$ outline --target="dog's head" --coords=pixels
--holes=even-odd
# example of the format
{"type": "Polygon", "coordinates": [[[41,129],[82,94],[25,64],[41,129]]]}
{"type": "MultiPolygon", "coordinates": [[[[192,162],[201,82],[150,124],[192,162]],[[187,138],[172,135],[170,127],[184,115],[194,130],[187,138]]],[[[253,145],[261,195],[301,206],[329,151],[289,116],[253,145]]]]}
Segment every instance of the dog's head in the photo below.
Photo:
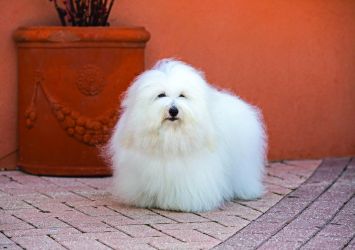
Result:
{"type": "Polygon", "coordinates": [[[184,63],[174,60],[166,59],[158,62],[152,69],[145,72],[138,77],[129,88],[122,103],[123,114],[120,121],[123,130],[125,130],[125,141],[129,144],[139,145],[145,148],[156,148],[163,149],[167,151],[176,151],[190,150],[195,147],[201,147],[201,144],[206,144],[206,140],[211,137],[213,122],[210,116],[209,107],[209,95],[211,94],[210,87],[206,82],[201,72],[184,63]]]}

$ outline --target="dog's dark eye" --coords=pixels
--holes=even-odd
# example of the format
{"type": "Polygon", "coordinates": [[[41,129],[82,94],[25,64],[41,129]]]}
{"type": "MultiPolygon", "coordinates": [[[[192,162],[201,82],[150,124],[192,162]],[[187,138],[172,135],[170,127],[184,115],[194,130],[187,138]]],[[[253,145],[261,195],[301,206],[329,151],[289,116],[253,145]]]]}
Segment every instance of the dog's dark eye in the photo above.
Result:
{"type": "Polygon", "coordinates": [[[186,96],[184,94],[180,94],[179,97],[185,98],[186,96]]]}
{"type": "Polygon", "coordinates": [[[166,94],[164,93],[162,93],[157,96],[159,98],[166,97],[166,94]]]}

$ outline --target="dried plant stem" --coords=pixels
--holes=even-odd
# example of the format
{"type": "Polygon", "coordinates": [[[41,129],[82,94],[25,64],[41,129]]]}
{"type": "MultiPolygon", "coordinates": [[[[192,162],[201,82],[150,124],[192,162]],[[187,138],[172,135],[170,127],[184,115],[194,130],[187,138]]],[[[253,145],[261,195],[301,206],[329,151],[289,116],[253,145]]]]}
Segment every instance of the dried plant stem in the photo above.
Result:
{"type": "Polygon", "coordinates": [[[62,25],[65,26],[70,23],[73,26],[109,26],[108,19],[111,12],[115,0],[48,0],[53,2],[59,16],[62,25]]]}

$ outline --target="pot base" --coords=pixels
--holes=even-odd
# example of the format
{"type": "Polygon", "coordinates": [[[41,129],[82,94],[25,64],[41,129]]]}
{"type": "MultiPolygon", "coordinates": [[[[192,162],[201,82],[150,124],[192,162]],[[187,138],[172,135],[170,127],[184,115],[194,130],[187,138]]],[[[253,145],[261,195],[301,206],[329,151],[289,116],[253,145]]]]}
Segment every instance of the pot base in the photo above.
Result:
{"type": "Polygon", "coordinates": [[[18,162],[18,168],[22,171],[30,174],[48,176],[74,177],[84,177],[82,176],[91,177],[97,177],[112,176],[112,169],[105,166],[54,166],[35,164],[30,164],[18,162]]]}

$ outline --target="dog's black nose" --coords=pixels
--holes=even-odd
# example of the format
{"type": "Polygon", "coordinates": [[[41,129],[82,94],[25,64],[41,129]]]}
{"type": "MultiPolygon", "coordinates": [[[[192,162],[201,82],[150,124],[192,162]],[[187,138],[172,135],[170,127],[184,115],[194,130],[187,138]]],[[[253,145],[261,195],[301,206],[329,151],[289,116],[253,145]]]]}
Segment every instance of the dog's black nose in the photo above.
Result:
{"type": "Polygon", "coordinates": [[[175,106],[172,106],[169,110],[169,115],[170,113],[171,117],[176,117],[179,111],[178,110],[175,106]]]}

